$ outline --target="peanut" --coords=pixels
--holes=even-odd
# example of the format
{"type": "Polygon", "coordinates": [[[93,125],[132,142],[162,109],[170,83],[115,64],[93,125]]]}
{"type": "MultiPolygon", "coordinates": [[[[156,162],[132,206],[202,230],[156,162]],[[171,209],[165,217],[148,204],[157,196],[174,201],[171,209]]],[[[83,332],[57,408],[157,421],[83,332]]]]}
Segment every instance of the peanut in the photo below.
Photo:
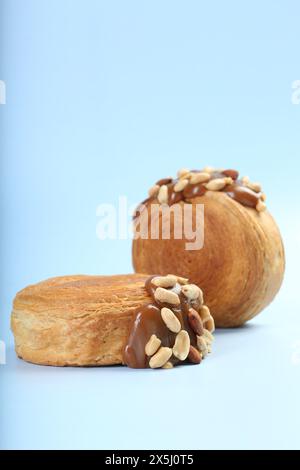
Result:
{"type": "Polygon", "coordinates": [[[187,278],[177,276],[177,282],[182,285],[186,285],[188,283],[189,279],[187,278]]]}
{"type": "Polygon", "coordinates": [[[261,212],[265,211],[267,206],[266,205],[261,199],[260,199],[257,204],[256,206],[256,210],[259,212],[261,212]]]}
{"type": "Polygon", "coordinates": [[[177,192],[183,191],[186,186],[188,185],[189,181],[186,179],[180,179],[174,186],[174,191],[177,192]]]}
{"type": "Polygon", "coordinates": [[[181,328],[181,324],[179,320],[173,312],[173,311],[167,308],[162,308],[161,311],[161,315],[162,319],[169,330],[174,333],[179,333],[179,332],[181,328]]]}
{"type": "Polygon", "coordinates": [[[215,331],[215,324],[214,320],[212,316],[210,316],[210,317],[205,323],[205,325],[204,325],[207,330],[212,333],[215,331]]]}
{"type": "Polygon", "coordinates": [[[192,175],[190,179],[190,183],[193,184],[197,184],[207,182],[209,181],[211,176],[209,173],[205,172],[202,172],[198,173],[192,173],[192,175]]]}
{"type": "Polygon", "coordinates": [[[261,192],[262,189],[260,184],[258,183],[253,183],[249,181],[249,182],[246,183],[246,186],[253,191],[257,193],[261,192]]]}
{"type": "Polygon", "coordinates": [[[201,319],[203,323],[203,324],[211,318],[209,317],[211,317],[209,308],[205,305],[203,305],[200,310],[199,312],[201,319]]]}
{"type": "Polygon", "coordinates": [[[160,204],[167,204],[168,202],[168,186],[164,185],[162,185],[159,190],[157,198],[160,204]]]}
{"type": "Polygon", "coordinates": [[[149,189],[148,194],[151,197],[153,197],[157,196],[158,193],[160,189],[160,186],[159,185],[155,185],[153,186],[149,189]]]}
{"type": "Polygon", "coordinates": [[[169,287],[174,287],[177,281],[177,277],[173,275],[169,275],[165,276],[157,277],[151,280],[152,284],[153,284],[158,287],[168,288],[169,287]]]}
{"type": "Polygon", "coordinates": [[[178,179],[179,178],[183,178],[190,173],[190,170],[186,169],[187,168],[183,168],[181,169],[177,172],[178,179]]]}
{"type": "Polygon", "coordinates": [[[188,285],[184,285],[181,289],[182,293],[190,300],[195,300],[202,296],[202,292],[200,288],[197,286],[193,284],[186,284],[188,285]]]}
{"type": "Polygon", "coordinates": [[[210,331],[204,328],[204,337],[207,343],[211,344],[214,340],[214,338],[210,331]]]}
{"type": "Polygon", "coordinates": [[[205,357],[208,353],[207,344],[203,336],[197,336],[197,346],[200,352],[202,353],[202,357],[205,358],[205,357]]]}
{"type": "Polygon", "coordinates": [[[230,184],[227,182],[227,178],[218,178],[208,182],[205,186],[207,190],[214,191],[219,191],[223,189],[227,184],[230,184]]]}
{"type": "Polygon", "coordinates": [[[180,301],[179,296],[175,293],[169,290],[165,289],[161,287],[158,287],[155,291],[154,295],[156,300],[162,303],[165,303],[173,305],[179,305],[180,301]]]}
{"type": "Polygon", "coordinates": [[[175,343],[173,347],[173,352],[174,356],[178,358],[179,360],[184,361],[188,356],[190,348],[190,339],[189,335],[186,330],[181,330],[177,335],[175,341],[175,343]]]}
{"type": "Polygon", "coordinates": [[[172,349],[167,347],[160,347],[160,348],[157,353],[153,355],[150,360],[149,363],[150,368],[159,368],[166,364],[172,355],[172,349]]]}
{"type": "Polygon", "coordinates": [[[203,170],[203,172],[211,173],[215,171],[215,168],[208,166],[206,166],[203,170]]]}
{"type": "Polygon", "coordinates": [[[162,369],[172,369],[174,367],[172,363],[168,361],[167,363],[162,366],[162,369]]]}
{"type": "Polygon", "coordinates": [[[145,353],[147,356],[151,356],[156,353],[159,348],[161,345],[161,341],[154,333],[150,338],[145,347],[145,353]]]}

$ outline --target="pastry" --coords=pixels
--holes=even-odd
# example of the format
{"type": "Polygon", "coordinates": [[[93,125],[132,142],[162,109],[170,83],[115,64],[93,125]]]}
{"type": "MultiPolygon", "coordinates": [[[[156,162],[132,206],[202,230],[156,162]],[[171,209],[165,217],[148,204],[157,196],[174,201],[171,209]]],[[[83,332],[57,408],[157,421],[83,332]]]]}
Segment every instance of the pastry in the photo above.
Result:
{"type": "Polygon", "coordinates": [[[59,366],[88,366],[122,364],[135,368],[170,368],[179,363],[199,363],[210,352],[213,339],[214,323],[208,308],[203,302],[203,293],[199,287],[188,283],[187,279],[173,275],[163,276],[150,276],[137,274],[108,276],[67,276],[54,278],[29,286],[18,293],[14,300],[11,324],[15,339],[16,354],[24,360],[39,364],[59,366]]]}
{"type": "Polygon", "coordinates": [[[136,272],[158,273],[164,275],[170,272],[179,272],[203,289],[206,301],[214,317],[217,327],[233,327],[241,325],[259,313],[272,301],[279,289],[283,279],[285,264],[283,244],[278,227],[266,207],[266,197],[259,183],[252,183],[247,177],[241,178],[236,170],[217,170],[207,167],[200,171],[179,170],[177,178],[166,178],[159,181],[149,190],[149,197],[137,209],[135,216],[135,237],[133,241],[133,264],[136,272]],[[187,249],[187,240],[182,229],[183,236],[175,237],[175,226],[183,225],[184,213],[189,208],[192,218],[198,220],[196,216],[199,205],[204,205],[204,243],[200,250],[187,249]],[[163,237],[161,226],[164,211],[170,225],[170,238],[163,237]],[[169,206],[174,212],[173,216],[163,209],[169,206]],[[160,212],[152,211],[156,206],[160,207],[160,212]],[[152,233],[159,234],[153,238],[152,233]]]}

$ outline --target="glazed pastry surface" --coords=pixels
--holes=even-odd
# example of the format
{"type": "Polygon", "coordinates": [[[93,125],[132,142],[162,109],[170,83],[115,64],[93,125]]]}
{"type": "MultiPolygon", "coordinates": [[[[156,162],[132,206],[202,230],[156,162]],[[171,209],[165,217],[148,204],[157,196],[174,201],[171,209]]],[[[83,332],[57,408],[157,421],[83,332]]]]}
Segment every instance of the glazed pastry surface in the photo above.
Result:
{"type": "MultiPolygon", "coordinates": [[[[246,178],[244,191],[248,195],[247,185],[252,185],[251,195],[252,207],[248,200],[239,201],[229,195],[231,189],[230,180],[219,190],[201,190],[203,194],[190,197],[191,179],[189,174],[189,182],[180,192],[178,202],[172,202],[175,184],[186,178],[184,174],[180,180],[163,180],[163,185],[158,184],[150,190],[150,196],[144,203],[144,210],[148,211],[149,223],[161,224],[161,213],[156,220],[151,220],[151,204],[167,204],[176,205],[183,212],[186,205],[192,206],[192,215],[196,218],[196,206],[201,203],[204,207],[204,248],[195,251],[186,249],[187,238],[175,239],[174,232],[174,220],[170,217],[171,239],[163,239],[160,230],[158,239],[144,239],[140,237],[133,240],[132,252],[134,269],[138,272],[158,273],[162,275],[172,272],[179,272],[203,289],[207,305],[210,309],[217,327],[233,327],[241,325],[262,311],[274,298],[282,283],[285,266],[284,248],[279,230],[274,220],[266,208],[264,195],[259,184],[251,184],[246,178]],[[170,188],[165,193],[161,190],[162,185],[170,188]]],[[[221,175],[212,171],[210,175],[214,178],[221,175]]],[[[239,193],[240,183],[238,183],[235,190],[239,193]]],[[[203,183],[197,183],[195,187],[203,187],[203,183]]],[[[138,218],[135,225],[140,230],[138,218]]]]}

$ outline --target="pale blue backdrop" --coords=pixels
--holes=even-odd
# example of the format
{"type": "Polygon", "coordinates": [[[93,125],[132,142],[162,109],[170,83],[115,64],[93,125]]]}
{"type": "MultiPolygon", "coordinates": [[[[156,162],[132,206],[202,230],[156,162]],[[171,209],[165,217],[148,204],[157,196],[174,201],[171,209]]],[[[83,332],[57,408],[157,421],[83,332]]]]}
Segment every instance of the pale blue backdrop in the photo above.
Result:
{"type": "Polygon", "coordinates": [[[6,105],[0,105],[1,131],[1,309],[0,338],[7,344],[7,364],[0,367],[0,447],[5,448],[278,448],[299,447],[300,324],[299,317],[299,197],[300,105],[293,104],[292,83],[300,78],[299,0],[204,1],[30,0],[0,0],[0,28],[1,42],[0,79],[6,82],[6,105]],[[269,206],[281,227],[287,252],[287,273],[284,287],[272,306],[245,329],[217,332],[215,352],[200,368],[187,367],[168,372],[136,371],[120,368],[92,369],[51,369],[25,364],[15,358],[9,326],[11,303],[16,292],[26,285],[54,275],[74,273],[112,273],[131,272],[130,240],[98,240],[96,234],[96,208],[101,202],[116,203],[120,195],[127,195],[132,204],[144,198],[148,187],[160,177],[174,174],[179,167],[200,167],[204,165],[233,167],[263,183],[269,206]]]}

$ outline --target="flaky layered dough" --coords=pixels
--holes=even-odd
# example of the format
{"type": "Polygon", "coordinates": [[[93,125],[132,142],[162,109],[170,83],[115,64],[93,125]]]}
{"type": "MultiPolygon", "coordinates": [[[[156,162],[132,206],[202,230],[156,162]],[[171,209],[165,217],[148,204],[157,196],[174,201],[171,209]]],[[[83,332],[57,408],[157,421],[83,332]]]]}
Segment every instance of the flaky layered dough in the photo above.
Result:
{"type": "Polygon", "coordinates": [[[123,348],[129,333],[130,323],[133,314],[137,308],[151,300],[144,287],[144,283],[148,276],[133,274],[131,275],[99,276],[87,276],[83,275],[56,277],[25,288],[16,295],[13,305],[11,324],[15,339],[15,347],[18,356],[27,361],[39,364],[61,366],[88,366],[121,364],[123,348]]]}
{"type": "MultiPolygon", "coordinates": [[[[233,200],[224,193],[208,191],[204,196],[190,199],[194,209],[197,203],[204,204],[205,209],[204,246],[200,251],[189,251],[185,250],[186,239],[179,240],[172,237],[173,229],[173,222],[171,217],[171,240],[157,239],[137,239],[133,241],[133,264],[136,272],[159,273],[157,274],[179,273],[201,287],[207,303],[218,327],[232,327],[241,325],[252,318],[265,308],[274,298],[280,287],[283,279],[285,264],[283,244],[276,224],[269,212],[258,212],[254,209],[246,207],[233,200]]],[[[186,203],[180,202],[181,208],[186,203]]]]}

